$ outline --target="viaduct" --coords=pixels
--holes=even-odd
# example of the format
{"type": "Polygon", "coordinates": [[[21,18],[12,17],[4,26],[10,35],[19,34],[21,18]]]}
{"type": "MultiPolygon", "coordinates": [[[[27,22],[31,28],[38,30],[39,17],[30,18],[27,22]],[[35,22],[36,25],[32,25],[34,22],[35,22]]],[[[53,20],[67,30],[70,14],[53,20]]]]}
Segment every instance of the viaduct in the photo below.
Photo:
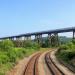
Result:
{"type": "Polygon", "coordinates": [[[13,36],[4,37],[0,38],[0,40],[4,40],[7,39],[15,41],[14,40],[14,39],[17,40],[31,40],[31,36],[35,36],[35,40],[39,42],[41,41],[42,37],[43,34],[47,34],[48,36],[49,41],[51,44],[51,36],[53,35],[57,37],[56,41],[57,39],[58,41],[58,33],[72,32],[73,32],[73,40],[75,37],[75,27],[68,27],[70,28],[65,28],[52,30],[44,31],[39,32],[29,33],[19,35],[13,36]],[[24,39],[22,39],[22,38],[23,38],[24,39]]]}

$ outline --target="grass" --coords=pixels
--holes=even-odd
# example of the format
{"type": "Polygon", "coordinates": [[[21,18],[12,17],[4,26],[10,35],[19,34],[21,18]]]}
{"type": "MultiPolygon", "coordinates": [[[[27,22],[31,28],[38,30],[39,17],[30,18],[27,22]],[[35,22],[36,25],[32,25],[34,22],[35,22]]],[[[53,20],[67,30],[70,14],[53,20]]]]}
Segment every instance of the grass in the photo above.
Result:
{"type": "MultiPolygon", "coordinates": [[[[17,62],[25,57],[27,57],[33,53],[39,50],[40,46],[35,42],[35,43],[30,41],[24,42],[23,46],[17,47],[12,41],[8,40],[2,40],[4,41],[0,41],[0,75],[5,75],[7,71],[11,69],[17,62]]],[[[17,45],[20,43],[16,43],[17,45]]]]}
{"type": "MultiPolygon", "coordinates": [[[[5,58],[6,55],[8,54],[6,53],[6,55],[3,56],[3,55],[2,55],[1,59],[2,58],[1,61],[3,62],[0,64],[0,75],[5,75],[6,72],[12,68],[20,60],[23,59],[24,57],[26,57],[37,51],[33,49],[26,49],[26,48],[15,48],[12,53],[12,51],[10,51],[11,52],[10,55],[11,55],[9,58],[7,57],[5,58]],[[22,50],[25,50],[25,53],[22,53],[22,50]],[[10,58],[11,60],[7,60],[7,58],[9,59],[10,58]],[[15,51],[15,54],[14,54],[14,51],[15,51]],[[14,60],[14,59],[16,59],[14,60]],[[6,60],[5,59],[6,59],[6,60]]],[[[3,52],[2,53],[3,54],[3,52]]],[[[5,54],[5,53],[4,54],[5,54]]]]}
{"type": "Polygon", "coordinates": [[[0,66],[0,75],[5,75],[7,71],[11,69],[13,67],[13,63],[11,63],[7,62],[9,63],[3,64],[0,66]]]}

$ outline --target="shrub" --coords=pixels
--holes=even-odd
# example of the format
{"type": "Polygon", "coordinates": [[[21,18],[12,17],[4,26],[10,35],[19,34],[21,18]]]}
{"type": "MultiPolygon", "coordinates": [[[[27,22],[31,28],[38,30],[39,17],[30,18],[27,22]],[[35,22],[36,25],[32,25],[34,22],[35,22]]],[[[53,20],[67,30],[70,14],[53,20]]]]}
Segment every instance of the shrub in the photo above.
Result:
{"type": "Polygon", "coordinates": [[[65,50],[62,50],[59,55],[59,58],[60,56],[63,60],[68,61],[68,59],[69,61],[68,56],[65,50]]]}
{"type": "Polygon", "coordinates": [[[62,45],[59,47],[59,51],[62,50],[67,50],[68,48],[68,46],[66,45],[62,45]]]}
{"type": "Polygon", "coordinates": [[[75,46],[75,39],[73,39],[72,42],[75,46]]]}
{"type": "Polygon", "coordinates": [[[75,52],[70,51],[66,50],[67,51],[63,50],[59,53],[59,58],[60,56],[63,60],[67,61],[71,60],[75,55],[75,52]]]}
{"type": "Polygon", "coordinates": [[[40,45],[38,43],[30,41],[24,41],[24,48],[30,48],[39,49],[40,47],[40,45]]]}
{"type": "Polygon", "coordinates": [[[14,50],[17,58],[18,56],[20,58],[24,56],[26,52],[24,48],[15,48],[15,50],[14,50]]]}
{"type": "Polygon", "coordinates": [[[40,45],[38,43],[34,42],[32,44],[32,48],[36,50],[40,48],[40,45]]]}
{"type": "Polygon", "coordinates": [[[68,46],[68,49],[73,49],[74,48],[74,44],[71,42],[70,42],[65,46],[68,46]]]}
{"type": "Polygon", "coordinates": [[[51,45],[48,39],[49,38],[45,39],[44,40],[42,43],[42,47],[45,48],[51,47],[51,45]]]}
{"type": "Polygon", "coordinates": [[[24,41],[23,45],[25,48],[32,47],[32,45],[31,41],[27,40],[29,41],[24,41]]]}
{"type": "Polygon", "coordinates": [[[7,55],[1,54],[0,57],[0,64],[3,64],[9,62],[9,57],[7,55]]]}
{"type": "Polygon", "coordinates": [[[9,50],[13,47],[14,47],[14,43],[13,45],[12,41],[8,40],[4,40],[0,42],[0,50],[4,51],[8,51],[9,50]]]}
{"type": "Polygon", "coordinates": [[[23,41],[21,40],[17,40],[13,41],[15,47],[23,47],[23,41]]]}
{"type": "Polygon", "coordinates": [[[60,46],[57,54],[58,54],[59,57],[66,61],[68,61],[72,59],[75,55],[75,44],[73,40],[72,42],[70,42],[66,44],[60,46]]]}
{"type": "Polygon", "coordinates": [[[16,54],[14,50],[14,48],[10,48],[12,49],[7,52],[7,56],[10,58],[10,62],[16,62],[16,54]]]}

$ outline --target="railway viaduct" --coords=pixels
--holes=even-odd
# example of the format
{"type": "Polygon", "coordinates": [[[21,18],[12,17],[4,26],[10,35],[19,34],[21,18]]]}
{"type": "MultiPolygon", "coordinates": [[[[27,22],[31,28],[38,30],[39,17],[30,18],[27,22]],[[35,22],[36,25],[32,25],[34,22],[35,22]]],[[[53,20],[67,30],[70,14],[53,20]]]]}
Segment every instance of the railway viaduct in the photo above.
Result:
{"type": "MultiPolygon", "coordinates": [[[[42,38],[42,37],[43,34],[47,34],[48,35],[49,43],[52,44],[51,41],[51,37],[53,36],[57,37],[56,40],[58,41],[58,33],[72,32],[73,32],[73,40],[75,37],[75,27],[68,27],[70,28],[65,28],[52,30],[44,31],[39,32],[29,33],[19,35],[13,36],[4,37],[0,38],[0,40],[4,40],[7,39],[15,41],[14,40],[14,39],[17,40],[31,40],[31,36],[35,36],[35,40],[39,43],[41,42],[42,38]],[[22,38],[23,38],[24,39],[22,39],[22,38]]],[[[57,43],[58,43],[59,42],[57,42],[57,43]]]]}

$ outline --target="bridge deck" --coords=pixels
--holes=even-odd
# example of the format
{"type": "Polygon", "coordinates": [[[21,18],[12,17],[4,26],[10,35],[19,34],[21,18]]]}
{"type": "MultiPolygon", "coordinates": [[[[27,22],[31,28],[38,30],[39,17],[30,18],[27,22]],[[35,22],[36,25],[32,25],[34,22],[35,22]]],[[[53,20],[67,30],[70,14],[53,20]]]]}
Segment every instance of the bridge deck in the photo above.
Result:
{"type": "Polygon", "coordinates": [[[29,36],[35,35],[46,34],[59,33],[68,32],[75,31],[75,27],[71,27],[69,28],[65,28],[52,30],[44,31],[31,33],[21,34],[22,35],[12,36],[4,37],[0,38],[1,39],[12,38],[16,37],[29,36]]]}

